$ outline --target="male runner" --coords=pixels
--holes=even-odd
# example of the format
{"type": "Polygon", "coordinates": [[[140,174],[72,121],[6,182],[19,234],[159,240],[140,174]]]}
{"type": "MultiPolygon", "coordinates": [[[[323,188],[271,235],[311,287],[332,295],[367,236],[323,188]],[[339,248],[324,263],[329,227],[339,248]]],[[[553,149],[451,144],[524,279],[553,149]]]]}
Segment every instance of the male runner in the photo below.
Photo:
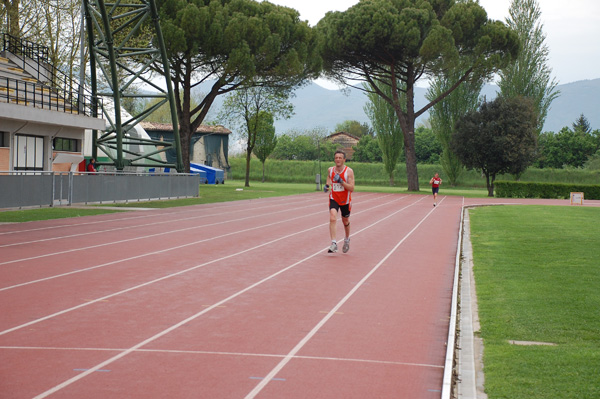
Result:
{"type": "Polygon", "coordinates": [[[341,217],[345,232],[344,244],[342,249],[344,253],[348,252],[350,240],[350,224],[349,220],[351,208],[351,194],[354,190],[354,175],[353,170],[345,165],[346,156],[343,151],[339,150],[335,152],[334,158],[335,166],[329,168],[326,184],[323,191],[328,192],[331,186],[331,190],[329,197],[330,231],[331,245],[327,253],[334,253],[338,250],[336,238],[336,222],[338,210],[341,210],[341,217]]]}
{"type": "Polygon", "coordinates": [[[437,204],[437,196],[439,191],[439,187],[442,183],[442,179],[440,178],[438,173],[435,173],[434,177],[430,180],[430,183],[432,187],[432,190],[434,202],[433,206],[435,207],[437,204]]]}

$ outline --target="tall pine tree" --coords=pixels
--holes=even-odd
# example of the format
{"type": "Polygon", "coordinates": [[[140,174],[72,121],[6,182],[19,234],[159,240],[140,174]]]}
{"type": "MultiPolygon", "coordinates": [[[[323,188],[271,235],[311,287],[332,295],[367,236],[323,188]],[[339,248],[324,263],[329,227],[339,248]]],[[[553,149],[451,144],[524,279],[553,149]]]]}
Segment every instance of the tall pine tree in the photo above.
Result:
{"type": "Polygon", "coordinates": [[[509,10],[510,17],[506,21],[508,26],[517,33],[521,44],[521,50],[515,62],[501,70],[499,86],[502,96],[507,97],[525,96],[531,99],[538,117],[537,132],[541,133],[548,110],[552,102],[560,93],[556,88],[558,82],[551,75],[552,69],[547,65],[549,50],[545,43],[545,34],[543,30],[543,25],[540,21],[541,11],[537,0],[513,0],[509,10]]]}

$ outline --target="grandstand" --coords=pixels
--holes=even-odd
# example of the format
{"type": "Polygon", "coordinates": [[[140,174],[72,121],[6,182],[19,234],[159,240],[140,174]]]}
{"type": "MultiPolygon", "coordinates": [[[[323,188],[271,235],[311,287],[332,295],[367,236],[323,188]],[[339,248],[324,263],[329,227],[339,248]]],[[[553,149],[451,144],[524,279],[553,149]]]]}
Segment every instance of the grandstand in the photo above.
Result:
{"type": "Polygon", "coordinates": [[[94,109],[91,94],[84,93],[79,86],[51,65],[49,61],[47,48],[3,33],[0,51],[0,171],[68,171],[78,167],[84,159],[84,151],[85,129],[105,130],[106,122],[100,117],[93,117],[94,109]]]}

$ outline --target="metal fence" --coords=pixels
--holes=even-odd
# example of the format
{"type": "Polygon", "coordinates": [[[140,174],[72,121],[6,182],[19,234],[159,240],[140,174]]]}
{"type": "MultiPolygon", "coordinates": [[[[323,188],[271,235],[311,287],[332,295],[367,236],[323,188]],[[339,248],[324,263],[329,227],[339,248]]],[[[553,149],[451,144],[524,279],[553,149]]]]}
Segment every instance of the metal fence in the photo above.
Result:
{"type": "Polygon", "coordinates": [[[198,197],[199,191],[200,177],[196,174],[184,174],[118,173],[104,173],[100,172],[93,174],[78,172],[12,172],[0,172],[0,208],[17,208],[43,206],[114,203],[198,197]]]}

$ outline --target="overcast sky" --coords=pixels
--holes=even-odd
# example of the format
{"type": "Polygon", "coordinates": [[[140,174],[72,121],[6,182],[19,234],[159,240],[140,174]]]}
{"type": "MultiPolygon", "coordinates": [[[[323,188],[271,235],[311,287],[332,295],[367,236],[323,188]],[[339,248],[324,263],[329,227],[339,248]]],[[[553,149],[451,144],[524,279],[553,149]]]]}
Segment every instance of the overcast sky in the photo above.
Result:
{"type": "MultiPolygon", "coordinates": [[[[549,56],[548,65],[552,70],[552,76],[556,78],[560,85],[580,80],[600,78],[600,0],[538,0],[542,13],[541,19],[546,37],[545,42],[549,49],[549,56]]],[[[357,0],[269,0],[273,3],[291,7],[299,11],[302,20],[307,20],[312,27],[329,11],[343,11],[356,4],[357,0]]],[[[488,13],[488,17],[505,22],[508,15],[508,10],[512,0],[479,0],[479,2],[488,13]]]]}

